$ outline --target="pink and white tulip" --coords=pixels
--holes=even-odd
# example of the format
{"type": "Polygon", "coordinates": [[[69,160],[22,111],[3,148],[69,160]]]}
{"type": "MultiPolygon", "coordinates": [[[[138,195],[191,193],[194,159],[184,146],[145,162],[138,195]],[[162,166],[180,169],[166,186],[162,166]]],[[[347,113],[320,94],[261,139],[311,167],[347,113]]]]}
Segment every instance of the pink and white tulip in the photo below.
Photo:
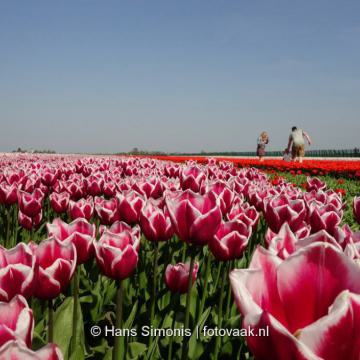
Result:
{"type": "Polygon", "coordinates": [[[35,257],[29,246],[23,243],[19,243],[17,246],[11,249],[6,249],[0,246],[0,301],[9,301],[18,294],[27,298],[31,296],[33,292],[35,261],[35,257]]]}
{"type": "Polygon", "coordinates": [[[185,190],[166,194],[166,203],[175,232],[181,240],[194,245],[206,245],[212,238],[220,226],[222,215],[219,204],[219,201],[214,194],[210,193],[203,195],[197,194],[190,190],[185,190]]]}
{"type": "Polygon", "coordinates": [[[238,309],[243,316],[243,326],[252,328],[256,333],[259,329],[268,327],[270,336],[266,337],[249,336],[246,340],[249,347],[256,359],[268,359],[271,352],[273,359],[291,360],[296,359],[357,359],[360,351],[359,331],[360,301],[360,281],[360,268],[344,254],[328,243],[314,243],[296,252],[283,260],[262,248],[257,248],[253,256],[249,269],[231,271],[230,278],[232,289],[238,309]],[[349,337],[349,328],[353,335],[349,337]]]}

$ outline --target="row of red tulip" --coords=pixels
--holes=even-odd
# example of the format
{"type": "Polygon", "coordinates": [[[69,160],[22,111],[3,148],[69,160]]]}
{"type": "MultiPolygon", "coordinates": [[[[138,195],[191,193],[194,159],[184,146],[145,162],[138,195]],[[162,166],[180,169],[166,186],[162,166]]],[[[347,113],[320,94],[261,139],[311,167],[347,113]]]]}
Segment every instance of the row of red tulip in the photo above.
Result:
{"type": "MultiPolygon", "coordinates": [[[[313,159],[305,159],[302,163],[294,162],[289,162],[279,159],[269,158],[264,161],[260,161],[256,158],[226,157],[216,157],[217,161],[226,163],[229,162],[239,167],[254,167],[265,170],[273,170],[279,172],[291,172],[299,174],[305,173],[308,176],[313,176],[330,174],[336,176],[341,176],[347,178],[352,178],[356,179],[360,178],[360,161],[357,159],[344,160],[332,159],[323,159],[319,160],[313,159]]],[[[203,156],[152,156],[152,158],[165,161],[181,162],[185,162],[191,159],[204,164],[208,163],[208,158],[203,156]]]]}

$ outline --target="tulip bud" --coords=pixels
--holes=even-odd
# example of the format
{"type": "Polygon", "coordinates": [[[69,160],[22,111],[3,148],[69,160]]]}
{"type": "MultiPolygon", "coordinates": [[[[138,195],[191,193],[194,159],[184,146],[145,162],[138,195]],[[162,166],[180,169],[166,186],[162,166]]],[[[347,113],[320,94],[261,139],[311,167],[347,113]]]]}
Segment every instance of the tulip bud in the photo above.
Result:
{"type": "MultiPolygon", "coordinates": [[[[173,265],[169,264],[166,269],[165,274],[165,281],[166,285],[171,292],[176,293],[183,294],[187,292],[188,288],[188,283],[190,267],[189,263],[180,263],[173,265]]],[[[194,285],[196,281],[199,266],[198,262],[195,262],[192,274],[192,284],[194,285]]]]}

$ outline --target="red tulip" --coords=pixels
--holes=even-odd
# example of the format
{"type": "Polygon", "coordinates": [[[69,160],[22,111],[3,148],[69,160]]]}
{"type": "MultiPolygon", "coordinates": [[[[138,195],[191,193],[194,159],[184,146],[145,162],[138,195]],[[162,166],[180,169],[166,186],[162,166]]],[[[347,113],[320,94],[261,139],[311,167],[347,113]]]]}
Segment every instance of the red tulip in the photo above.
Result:
{"type": "Polygon", "coordinates": [[[162,196],[163,192],[163,188],[161,180],[157,178],[152,178],[154,179],[147,180],[143,180],[137,181],[133,184],[132,188],[140,194],[141,194],[147,198],[152,198],[157,199],[162,196]]]}
{"type": "Polygon", "coordinates": [[[352,259],[358,262],[360,261],[360,231],[354,233],[349,226],[346,224],[341,228],[337,226],[334,230],[333,236],[344,251],[344,253],[352,259]]]}
{"type": "Polygon", "coordinates": [[[24,174],[22,174],[22,175],[17,172],[11,170],[11,167],[10,170],[6,171],[4,171],[5,179],[9,185],[12,185],[19,182],[24,174]]]}
{"type": "MultiPolygon", "coordinates": [[[[303,227],[299,228],[298,230],[294,232],[290,229],[290,230],[297,239],[301,239],[309,236],[311,231],[311,227],[307,224],[304,223],[303,227]]],[[[281,233],[282,229],[285,225],[285,224],[288,226],[287,222],[285,222],[280,229],[280,231],[278,232],[273,232],[269,227],[267,230],[265,236],[265,242],[268,246],[273,238],[277,236],[281,233]]]]}
{"type": "Polygon", "coordinates": [[[296,231],[305,226],[305,221],[307,217],[307,210],[304,201],[300,199],[294,200],[290,200],[284,195],[280,195],[269,199],[265,202],[265,212],[264,216],[270,228],[275,232],[279,232],[282,225],[287,222],[292,230],[292,231],[296,231]]]}
{"type": "Polygon", "coordinates": [[[120,217],[118,210],[118,202],[116,198],[114,198],[107,200],[102,197],[96,197],[95,200],[95,209],[96,213],[100,220],[101,224],[110,225],[121,218],[120,217]]]}
{"type": "Polygon", "coordinates": [[[41,211],[33,217],[30,217],[24,214],[19,210],[18,217],[18,221],[19,223],[24,229],[29,230],[33,229],[34,228],[38,228],[41,222],[42,218],[42,211],[41,211]]]}
{"type": "Polygon", "coordinates": [[[40,188],[41,183],[41,179],[36,175],[34,174],[32,174],[28,176],[24,176],[21,180],[19,184],[19,190],[21,190],[27,193],[33,193],[36,189],[40,188]]]}
{"type": "Polygon", "coordinates": [[[265,211],[265,202],[264,200],[268,198],[272,198],[278,194],[274,188],[266,187],[261,187],[257,188],[253,187],[249,187],[248,193],[247,197],[248,197],[249,204],[253,206],[259,211],[265,211]]]}
{"type": "Polygon", "coordinates": [[[239,195],[248,197],[249,192],[248,194],[249,188],[251,183],[250,182],[247,178],[239,178],[235,177],[229,181],[234,191],[239,195]]]}
{"type": "Polygon", "coordinates": [[[32,218],[39,214],[41,212],[42,208],[42,203],[44,196],[43,192],[41,190],[37,189],[31,194],[20,190],[18,190],[18,199],[19,207],[22,213],[27,216],[32,218]]]}
{"type": "Polygon", "coordinates": [[[125,178],[127,179],[122,180],[117,183],[118,189],[123,193],[131,190],[132,183],[130,179],[129,178],[125,178]]]}
{"type": "Polygon", "coordinates": [[[34,323],[33,312],[29,307],[24,297],[20,295],[16,295],[9,303],[5,302],[0,302],[0,347],[4,345],[8,341],[17,339],[23,341],[29,347],[31,346],[34,323]]]}
{"type": "Polygon", "coordinates": [[[313,204],[317,206],[319,206],[331,204],[334,206],[337,211],[341,211],[345,206],[345,205],[342,201],[342,199],[340,195],[335,192],[331,190],[327,190],[326,192],[320,190],[318,191],[314,190],[310,192],[305,192],[303,195],[308,207],[310,207],[312,203],[313,204]]]}
{"type": "Polygon", "coordinates": [[[273,237],[267,237],[269,250],[274,253],[281,258],[284,259],[294,252],[296,251],[296,244],[298,240],[295,234],[291,230],[287,222],[285,222],[282,226],[278,234],[273,237]]]}
{"type": "Polygon", "coordinates": [[[62,242],[51,236],[49,239],[44,240],[35,248],[36,262],[34,292],[35,296],[40,299],[55,299],[61,292],[65,291],[69,284],[75,270],[77,261],[77,256],[75,246],[70,242],[62,242]]]}
{"type": "Polygon", "coordinates": [[[125,191],[122,193],[118,193],[117,198],[119,203],[119,207],[118,207],[121,219],[129,224],[135,224],[139,222],[140,218],[140,214],[143,207],[145,203],[145,200],[142,195],[132,190],[130,191],[125,191]]]}
{"type": "Polygon", "coordinates": [[[342,216],[342,211],[338,212],[334,206],[330,204],[318,207],[312,204],[311,205],[309,211],[309,222],[311,226],[313,233],[322,230],[326,230],[328,233],[333,234],[336,227],[340,224],[342,216]]]}
{"type": "Polygon", "coordinates": [[[141,228],[144,234],[147,239],[154,242],[163,241],[167,241],[172,237],[174,232],[170,218],[167,209],[163,210],[157,206],[156,206],[154,202],[148,200],[141,212],[140,219],[141,228]]]}
{"type": "Polygon", "coordinates": [[[19,243],[17,246],[11,249],[6,249],[0,246],[0,301],[9,301],[18,294],[27,298],[32,295],[34,279],[35,257],[29,246],[23,243],[19,243]]]}
{"type": "Polygon", "coordinates": [[[227,261],[241,258],[245,249],[247,245],[252,232],[251,226],[239,221],[230,221],[228,222],[222,222],[219,228],[216,233],[213,237],[209,242],[209,247],[212,253],[217,260],[223,261],[227,261]]]}
{"type": "Polygon", "coordinates": [[[109,181],[104,183],[103,192],[105,196],[110,197],[114,197],[116,194],[117,187],[115,182],[109,181]]]}
{"type": "Polygon", "coordinates": [[[104,232],[99,241],[95,243],[95,250],[96,260],[101,271],[106,276],[118,280],[122,280],[130,276],[136,267],[138,260],[138,254],[137,250],[139,246],[140,239],[135,237],[130,231],[124,231],[119,234],[115,234],[107,232],[104,232]]]}
{"type": "Polygon", "coordinates": [[[342,248],[335,238],[324,230],[321,230],[305,238],[299,240],[296,245],[296,249],[301,249],[299,248],[305,247],[311,244],[319,242],[326,243],[328,243],[334,246],[338,251],[342,251],[342,248]]]}
{"type": "Polygon", "coordinates": [[[49,196],[51,206],[55,212],[59,214],[67,211],[70,199],[70,197],[69,193],[65,192],[58,193],[54,192],[49,196]]]}
{"type": "Polygon", "coordinates": [[[259,248],[255,251],[249,269],[231,271],[230,277],[231,285],[236,303],[243,317],[243,326],[254,330],[255,335],[262,328],[268,327],[270,336],[266,337],[249,336],[246,340],[249,347],[256,359],[269,359],[269,352],[274,359],[290,360],[319,359],[357,359],[360,351],[359,333],[360,299],[360,284],[358,280],[360,276],[360,268],[343,254],[331,245],[323,243],[316,243],[301,249],[283,261],[263,248],[259,248]]]}
{"type": "Polygon", "coordinates": [[[180,189],[180,184],[179,179],[168,179],[164,180],[163,178],[163,185],[165,190],[172,191],[176,191],[180,189]]]}
{"type": "Polygon", "coordinates": [[[354,216],[357,222],[360,224],[360,197],[354,197],[353,202],[353,210],[354,216]]]}
{"type": "Polygon", "coordinates": [[[103,190],[104,183],[104,179],[102,177],[98,177],[91,175],[89,177],[84,180],[84,183],[86,188],[87,194],[93,196],[97,196],[101,194],[103,190]]]}
{"type": "Polygon", "coordinates": [[[111,226],[107,228],[108,227],[101,225],[99,228],[99,232],[101,236],[104,232],[108,232],[114,234],[119,234],[125,231],[128,231],[132,233],[136,238],[140,238],[140,229],[139,225],[134,225],[136,226],[132,227],[126,223],[121,221],[115,221],[111,226]]]}
{"type": "Polygon", "coordinates": [[[46,170],[46,171],[42,173],[41,178],[42,183],[48,187],[50,187],[54,185],[57,180],[57,175],[56,171],[46,170]]]}
{"type": "Polygon", "coordinates": [[[179,175],[180,168],[178,164],[171,163],[167,163],[164,168],[164,172],[167,177],[172,178],[177,178],[179,175]]]}
{"type": "Polygon", "coordinates": [[[1,182],[3,183],[0,183],[0,204],[4,204],[5,206],[9,206],[13,204],[17,203],[17,185],[15,184],[9,185],[5,182],[1,182]]]}
{"type": "Polygon", "coordinates": [[[201,192],[203,185],[204,182],[206,178],[206,175],[198,166],[194,165],[195,166],[190,166],[183,168],[180,172],[180,184],[182,189],[185,190],[189,189],[195,192],[201,192]]]}
{"type": "MultiPolygon", "coordinates": [[[[187,292],[188,288],[188,283],[190,267],[189,263],[183,264],[185,263],[179,263],[174,265],[168,264],[165,273],[165,281],[166,285],[171,292],[176,293],[183,294],[187,292]]],[[[192,275],[192,284],[195,284],[199,265],[195,260],[192,275]]]]}
{"type": "Polygon", "coordinates": [[[69,180],[63,183],[63,185],[64,190],[66,190],[70,195],[73,200],[77,200],[82,198],[84,195],[84,190],[82,181],[78,180],[69,180]]]}
{"type": "Polygon", "coordinates": [[[333,235],[336,240],[341,246],[344,250],[347,244],[360,242],[360,232],[353,232],[347,223],[342,228],[337,226],[334,230],[333,235]]]}
{"type": "Polygon", "coordinates": [[[76,249],[77,255],[77,265],[84,263],[89,260],[92,256],[94,252],[94,247],[93,243],[96,236],[96,229],[95,225],[91,224],[85,219],[79,218],[68,224],[64,222],[59,218],[55,218],[52,224],[47,223],[47,228],[49,237],[54,237],[59,240],[63,242],[70,242],[74,244],[76,249]]]}
{"type": "Polygon", "coordinates": [[[307,186],[306,188],[308,192],[315,190],[315,191],[322,190],[326,189],[326,183],[315,177],[311,178],[312,177],[307,177],[307,186]]]}
{"type": "Polygon", "coordinates": [[[174,229],[175,233],[179,236],[181,240],[193,245],[206,245],[212,238],[220,226],[222,216],[219,204],[219,200],[216,199],[215,195],[211,193],[203,195],[197,194],[190,190],[183,191],[185,192],[179,191],[171,193],[167,193],[166,198],[166,203],[174,229]]]}
{"type": "Polygon", "coordinates": [[[54,344],[49,344],[40,349],[36,351],[29,350],[21,341],[9,341],[0,348],[0,358],[4,360],[63,360],[63,356],[59,348],[54,344]]]}
{"type": "Polygon", "coordinates": [[[237,220],[243,222],[248,225],[249,225],[255,230],[257,226],[260,216],[260,215],[257,211],[254,206],[251,206],[247,203],[244,204],[238,203],[231,208],[229,213],[228,213],[227,217],[230,221],[235,220],[237,220]]]}
{"type": "Polygon", "coordinates": [[[75,201],[70,200],[69,205],[69,214],[72,220],[79,218],[85,218],[86,220],[90,220],[93,214],[94,210],[94,206],[93,199],[90,197],[86,198],[83,198],[75,202],[75,201]]]}
{"type": "Polygon", "coordinates": [[[219,198],[220,202],[220,206],[221,210],[224,215],[228,213],[231,207],[234,200],[235,195],[233,191],[227,186],[226,182],[222,181],[211,181],[206,187],[206,192],[213,192],[216,197],[219,198]]]}
{"type": "Polygon", "coordinates": [[[279,234],[276,235],[269,240],[268,247],[269,251],[284,259],[296,251],[301,248],[309,245],[316,242],[322,242],[329,243],[333,245],[340,251],[342,250],[340,246],[334,238],[326,232],[327,231],[322,230],[310,236],[302,238],[298,238],[291,230],[288,224],[284,223],[280,230],[279,234]]]}

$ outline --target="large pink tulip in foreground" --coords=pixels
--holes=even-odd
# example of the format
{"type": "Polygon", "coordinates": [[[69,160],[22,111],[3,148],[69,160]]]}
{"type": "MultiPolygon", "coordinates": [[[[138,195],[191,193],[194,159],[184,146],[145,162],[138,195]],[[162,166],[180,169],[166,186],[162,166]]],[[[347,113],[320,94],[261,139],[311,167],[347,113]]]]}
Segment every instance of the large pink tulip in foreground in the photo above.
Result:
{"type": "Polygon", "coordinates": [[[322,359],[331,360],[348,359],[358,360],[360,352],[360,267],[332,245],[325,243],[313,243],[283,260],[259,246],[254,254],[249,269],[233,270],[230,275],[231,284],[236,303],[243,317],[243,326],[252,328],[255,332],[259,329],[269,327],[269,337],[248,336],[246,341],[256,359],[269,359],[269,353],[275,359],[288,360],[322,359]]]}

